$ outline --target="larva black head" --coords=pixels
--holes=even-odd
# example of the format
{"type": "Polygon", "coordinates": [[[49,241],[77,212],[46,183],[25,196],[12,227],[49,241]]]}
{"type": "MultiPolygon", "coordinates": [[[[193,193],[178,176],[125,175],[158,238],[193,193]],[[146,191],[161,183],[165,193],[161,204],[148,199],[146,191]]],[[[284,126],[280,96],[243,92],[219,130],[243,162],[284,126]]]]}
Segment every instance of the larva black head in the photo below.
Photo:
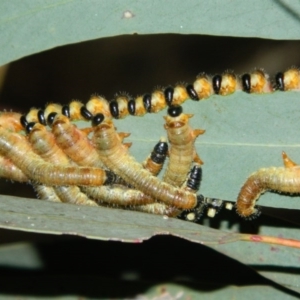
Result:
{"type": "Polygon", "coordinates": [[[83,105],[80,109],[80,112],[83,117],[87,120],[91,120],[93,117],[92,113],[84,106],[83,105]]]}
{"type": "Polygon", "coordinates": [[[135,115],[136,108],[136,104],[134,99],[132,99],[128,101],[128,111],[130,115],[135,115]]]}
{"type": "Polygon", "coordinates": [[[47,122],[50,127],[53,123],[54,119],[57,114],[56,112],[53,112],[49,114],[47,118],[47,122]]]}
{"type": "Polygon", "coordinates": [[[44,111],[42,110],[38,110],[37,116],[38,116],[39,123],[46,126],[47,124],[44,114],[44,111]]]}
{"type": "Polygon", "coordinates": [[[151,113],[151,95],[149,94],[145,94],[143,97],[143,103],[144,107],[148,113],[151,113]]]}
{"type": "Polygon", "coordinates": [[[104,185],[109,185],[114,184],[117,180],[118,179],[115,173],[111,172],[113,171],[106,170],[105,172],[106,174],[106,178],[107,176],[105,183],[104,181],[104,185]]]}
{"type": "Polygon", "coordinates": [[[27,124],[26,128],[26,132],[29,133],[31,132],[33,128],[36,123],[35,122],[31,122],[27,124]]]}
{"type": "Polygon", "coordinates": [[[152,161],[158,164],[162,164],[165,161],[167,153],[168,153],[168,144],[165,142],[161,142],[160,140],[155,146],[152,152],[150,157],[152,161]]]}
{"type": "Polygon", "coordinates": [[[169,110],[167,111],[169,116],[174,117],[178,117],[183,111],[183,110],[181,106],[171,106],[167,109],[169,110]]]}
{"type": "Polygon", "coordinates": [[[62,108],[62,114],[68,118],[70,118],[70,109],[68,105],[64,105],[62,108]]]}
{"type": "Polygon", "coordinates": [[[215,94],[219,94],[221,86],[222,80],[222,76],[220,75],[214,75],[212,79],[213,89],[215,93],[215,94]]]}
{"type": "Polygon", "coordinates": [[[202,175],[202,168],[199,166],[193,166],[189,175],[188,178],[186,185],[189,188],[195,191],[198,191],[200,186],[202,175]]]}
{"type": "Polygon", "coordinates": [[[96,126],[102,123],[104,119],[104,115],[101,113],[99,113],[95,115],[92,119],[92,126],[96,126]]]}
{"type": "Polygon", "coordinates": [[[190,98],[191,99],[197,101],[199,100],[199,98],[192,84],[190,84],[186,86],[186,90],[190,98]]]}
{"type": "Polygon", "coordinates": [[[26,126],[28,125],[28,122],[25,116],[23,114],[20,118],[20,122],[24,129],[25,128],[26,130],[26,126]]]}
{"type": "Polygon", "coordinates": [[[119,118],[119,111],[118,104],[116,100],[113,100],[109,102],[109,109],[112,116],[117,119],[119,118]]]}
{"type": "Polygon", "coordinates": [[[241,80],[242,78],[242,83],[243,91],[244,91],[248,93],[252,92],[251,91],[251,78],[250,74],[243,74],[241,80]]]}
{"type": "Polygon", "coordinates": [[[174,88],[170,86],[168,87],[164,90],[164,95],[166,102],[168,106],[172,105],[174,90],[174,88]]]}
{"type": "Polygon", "coordinates": [[[275,77],[275,89],[278,90],[283,91],[285,90],[284,81],[284,74],[282,72],[278,72],[275,77]]]}

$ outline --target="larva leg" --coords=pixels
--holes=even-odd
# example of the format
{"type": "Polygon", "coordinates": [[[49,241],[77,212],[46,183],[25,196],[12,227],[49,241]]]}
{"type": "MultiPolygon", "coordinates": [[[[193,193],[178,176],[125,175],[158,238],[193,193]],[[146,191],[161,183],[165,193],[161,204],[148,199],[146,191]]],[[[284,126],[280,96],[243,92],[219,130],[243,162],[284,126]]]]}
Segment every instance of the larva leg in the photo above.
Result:
{"type": "Polygon", "coordinates": [[[300,166],[296,165],[293,161],[289,159],[283,151],[282,155],[285,167],[279,167],[263,168],[253,173],[247,180],[242,187],[240,191],[237,199],[236,206],[237,213],[241,216],[245,218],[252,218],[260,214],[258,208],[255,208],[256,201],[258,200],[261,194],[269,190],[294,194],[292,193],[300,193],[300,166]]]}
{"type": "Polygon", "coordinates": [[[33,181],[48,185],[61,185],[98,186],[110,182],[110,178],[113,176],[111,172],[96,168],[78,167],[69,167],[53,165],[44,161],[36,154],[32,152],[31,147],[25,137],[13,132],[11,132],[0,126],[0,154],[8,158],[19,168],[33,181]]]}
{"type": "Polygon", "coordinates": [[[159,180],[158,178],[153,176],[139,164],[127,153],[127,148],[122,144],[119,136],[115,131],[114,125],[111,120],[106,120],[102,123],[103,117],[102,115],[96,115],[93,120],[93,125],[95,126],[95,130],[93,138],[99,154],[103,163],[112,171],[121,177],[127,182],[141,191],[166,204],[183,209],[187,209],[195,207],[197,204],[197,196],[193,193],[188,192],[182,189],[176,188],[159,180]]]}
{"type": "Polygon", "coordinates": [[[202,163],[199,157],[195,154],[196,152],[194,145],[195,140],[197,136],[204,133],[206,131],[198,129],[194,130],[190,127],[188,120],[192,117],[192,115],[184,114],[183,115],[181,106],[173,106],[168,109],[168,116],[164,117],[166,121],[165,128],[167,131],[170,144],[171,145],[169,153],[169,162],[165,173],[163,177],[163,181],[172,185],[179,187],[183,184],[187,177],[188,172],[190,171],[191,165],[194,160],[198,163],[202,163]]]}

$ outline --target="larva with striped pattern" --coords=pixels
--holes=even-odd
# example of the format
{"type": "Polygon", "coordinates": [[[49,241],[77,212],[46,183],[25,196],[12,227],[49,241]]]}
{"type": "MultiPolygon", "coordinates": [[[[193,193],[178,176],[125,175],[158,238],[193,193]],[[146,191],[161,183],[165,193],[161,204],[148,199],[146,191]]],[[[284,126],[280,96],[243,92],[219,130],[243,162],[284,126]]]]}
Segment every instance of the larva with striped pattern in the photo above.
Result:
{"type": "Polygon", "coordinates": [[[274,89],[268,75],[261,69],[257,69],[250,73],[247,73],[239,77],[231,71],[226,71],[221,75],[209,76],[204,73],[199,74],[193,84],[179,84],[174,87],[169,86],[162,89],[156,89],[152,92],[133,98],[128,93],[118,93],[113,100],[109,101],[100,96],[93,96],[85,105],[78,101],[73,101],[68,105],[63,105],[52,103],[46,105],[45,109],[31,109],[27,115],[21,117],[20,121],[24,127],[31,122],[39,122],[45,125],[53,119],[53,114],[58,113],[62,114],[73,120],[90,120],[96,115],[101,113],[107,118],[115,118],[119,119],[124,118],[129,115],[138,116],[142,116],[148,113],[156,113],[168,106],[182,105],[188,99],[196,101],[208,98],[214,94],[225,96],[234,93],[235,91],[242,90],[248,93],[268,93],[272,92],[276,89],[283,90],[289,90],[290,86],[288,83],[288,71],[284,73],[280,73],[276,76],[274,89]]]}
{"type": "Polygon", "coordinates": [[[300,193],[300,166],[296,164],[283,152],[282,156],[284,164],[284,167],[278,167],[262,168],[250,175],[242,187],[239,193],[236,204],[236,209],[238,214],[242,217],[248,219],[252,219],[256,217],[260,214],[259,208],[255,207],[257,201],[262,193],[271,190],[277,192],[292,193],[300,193]]]}

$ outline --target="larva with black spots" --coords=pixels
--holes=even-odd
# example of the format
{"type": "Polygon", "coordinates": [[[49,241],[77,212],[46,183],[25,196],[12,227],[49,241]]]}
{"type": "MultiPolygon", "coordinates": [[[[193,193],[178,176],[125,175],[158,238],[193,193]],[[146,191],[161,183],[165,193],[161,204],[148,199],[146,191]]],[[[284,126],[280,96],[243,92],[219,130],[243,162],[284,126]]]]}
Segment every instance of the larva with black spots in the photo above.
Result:
{"type": "Polygon", "coordinates": [[[114,99],[107,101],[104,97],[95,95],[91,97],[85,105],[78,101],[73,101],[68,105],[63,105],[52,103],[46,105],[45,109],[31,109],[27,115],[21,117],[20,121],[24,127],[31,122],[39,122],[44,125],[52,121],[55,113],[63,114],[72,120],[91,120],[96,114],[103,114],[105,118],[114,118],[119,119],[124,118],[129,115],[136,116],[142,116],[148,113],[156,113],[169,106],[174,106],[183,104],[186,100],[190,99],[196,101],[208,98],[215,94],[216,95],[226,96],[240,90],[249,93],[270,93],[277,89],[288,90],[292,89],[288,83],[288,72],[276,76],[276,83],[273,88],[268,75],[261,69],[255,69],[254,71],[240,76],[235,75],[232,71],[227,70],[221,75],[209,76],[202,72],[192,84],[177,84],[175,87],[169,86],[165,88],[157,88],[151,93],[147,93],[141,96],[134,98],[125,92],[116,94],[114,99]],[[285,88],[282,87],[284,83],[285,88]]]}
{"type": "Polygon", "coordinates": [[[163,181],[177,187],[181,187],[187,177],[188,171],[189,173],[193,161],[199,164],[203,163],[197,154],[194,145],[195,140],[199,135],[204,133],[204,130],[198,129],[193,130],[189,124],[189,119],[194,115],[188,114],[182,114],[182,106],[171,106],[168,110],[168,115],[164,117],[166,122],[164,126],[167,132],[169,143],[170,143],[169,160],[165,173],[163,177],[163,181]]]}
{"type": "Polygon", "coordinates": [[[236,209],[238,214],[242,217],[248,219],[252,219],[256,217],[260,214],[260,208],[255,207],[256,203],[260,196],[260,195],[269,190],[277,192],[291,193],[292,194],[296,193],[300,193],[300,166],[296,165],[283,151],[282,155],[284,163],[284,167],[278,167],[262,168],[250,175],[242,187],[239,193],[236,204],[236,209]]]}

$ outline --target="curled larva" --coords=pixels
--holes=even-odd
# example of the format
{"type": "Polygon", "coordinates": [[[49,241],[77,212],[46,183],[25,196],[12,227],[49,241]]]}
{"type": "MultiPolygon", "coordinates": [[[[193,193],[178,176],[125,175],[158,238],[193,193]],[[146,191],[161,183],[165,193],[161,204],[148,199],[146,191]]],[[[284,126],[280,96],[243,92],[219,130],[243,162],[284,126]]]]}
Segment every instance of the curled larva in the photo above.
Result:
{"type": "Polygon", "coordinates": [[[267,191],[271,190],[277,192],[292,193],[300,193],[300,167],[290,160],[284,152],[282,154],[285,167],[278,167],[262,168],[250,175],[242,187],[240,191],[237,199],[236,206],[237,213],[241,216],[245,218],[252,218],[256,216],[260,213],[259,209],[255,207],[256,202],[259,198],[261,194],[267,191]]]}
{"type": "Polygon", "coordinates": [[[53,121],[53,114],[58,113],[64,115],[72,120],[90,120],[96,115],[101,113],[107,118],[123,118],[129,115],[138,116],[142,116],[148,113],[156,113],[168,106],[173,105],[180,105],[188,99],[197,101],[208,98],[214,94],[225,96],[239,90],[242,90],[248,93],[268,93],[273,91],[268,75],[262,69],[258,69],[238,77],[231,71],[226,71],[221,75],[209,76],[202,72],[192,84],[177,84],[175,87],[169,86],[165,88],[157,88],[152,92],[133,98],[126,93],[118,93],[110,102],[101,96],[93,95],[85,105],[78,101],[73,101],[68,105],[62,105],[53,103],[47,104],[44,110],[40,109],[32,108],[26,116],[22,116],[20,120],[24,127],[31,122],[39,122],[44,125],[53,121]]]}
{"type": "Polygon", "coordinates": [[[108,169],[112,171],[121,177],[127,182],[139,190],[159,201],[163,202],[168,205],[174,206],[183,209],[187,209],[195,207],[197,204],[197,196],[193,193],[188,192],[183,189],[176,188],[159,180],[158,178],[153,176],[139,164],[128,153],[127,147],[123,146],[120,136],[116,133],[112,120],[106,119],[102,122],[103,116],[96,115],[93,119],[93,125],[95,126],[93,138],[95,144],[102,161],[108,169]]]}
{"type": "Polygon", "coordinates": [[[165,128],[167,131],[169,143],[170,143],[169,160],[166,171],[163,177],[163,181],[172,185],[179,187],[183,184],[187,177],[187,175],[190,170],[192,162],[194,161],[197,163],[202,164],[201,160],[198,156],[195,149],[194,144],[195,140],[199,135],[204,133],[206,131],[198,129],[193,130],[188,122],[192,115],[188,114],[182,114],[182,106],[171,106],[168,110],[168,115],[164,117],[166,122],[165,124],[165,128]]]}
{"type": "Polygon", "coordinates": [[[11,160],[22,172],[32,180],[36,182],[48,185],[62,185],[97,186],[102,185],[110,181],[112,174],[108,171],[96,168],[80,167],[71,166],[71,167],[50,164],[44,161],[36,154],[32,152],[31,146],[25,137],[19,134],[9,131],[2,127],[0,127],[0,154],[11,160]]]}

